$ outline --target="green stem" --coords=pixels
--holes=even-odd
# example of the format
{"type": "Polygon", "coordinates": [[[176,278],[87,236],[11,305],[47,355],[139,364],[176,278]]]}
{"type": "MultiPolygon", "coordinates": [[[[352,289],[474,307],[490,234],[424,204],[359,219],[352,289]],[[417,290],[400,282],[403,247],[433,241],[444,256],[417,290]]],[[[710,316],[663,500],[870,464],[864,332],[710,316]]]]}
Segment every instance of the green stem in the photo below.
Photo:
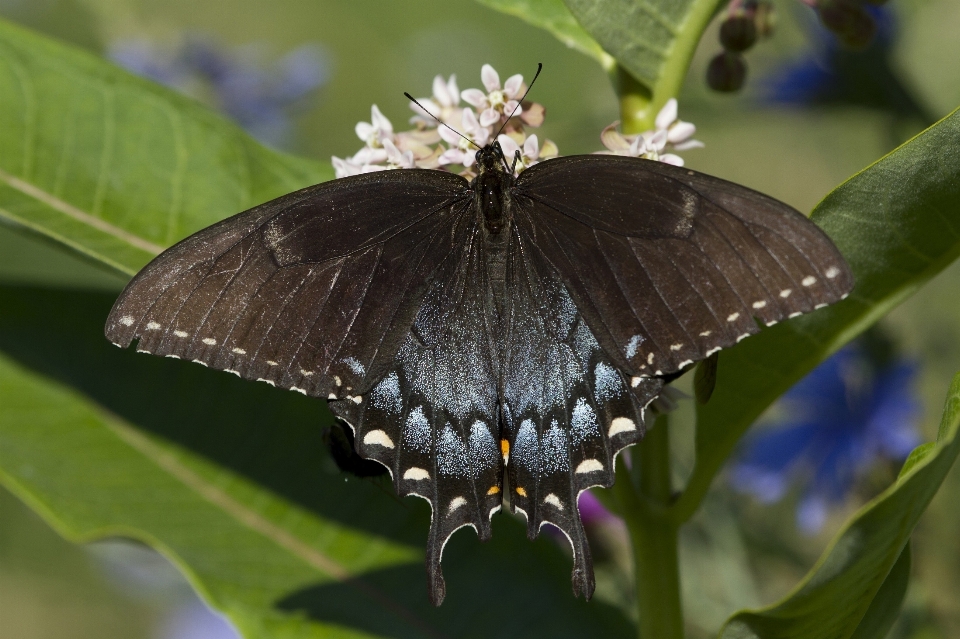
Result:
{"type": "Polygon", "coordinates": [[[628,529],[634,557],[636,592],[639,621],[639,635],[641,639],[684,639],[678,557],[678,526],[670,515],[669,508],[674,498],[671,481],[668,417],[662,414],[634,451],[632,473],[621,466],[619,470],[615,490],[628,529]]]}

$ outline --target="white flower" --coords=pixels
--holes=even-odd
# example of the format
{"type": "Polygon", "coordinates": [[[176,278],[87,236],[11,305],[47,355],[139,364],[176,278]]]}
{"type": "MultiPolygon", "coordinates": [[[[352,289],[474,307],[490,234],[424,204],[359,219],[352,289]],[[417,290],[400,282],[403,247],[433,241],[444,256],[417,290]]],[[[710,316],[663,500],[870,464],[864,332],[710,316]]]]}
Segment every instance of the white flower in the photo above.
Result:
{"type": "Polygon", "coordinates": [[[655,118],[655,124],[657,131],[667,131],[667,142],[672,149],[680,151],[696,148],[701,148],[705,145],[700,141],[691,139],[696,130],[696,126],[691,123],[677,119],[678,111],[678,104],[676,98],[670,98],[655,118]]]}
{"type": "Polygon", "coordinates": [[[387,154],[387,165],[383,168],[390,169],[403,168],[407,169],[415,167],[414,155],[412,151],[408,150],[401,152],[393,142],[389,140],[384,140],[383,144],[387,154]]]}
{"type": "Polygon", "coordinates": [[[452,130],[445,127],[439,127],[439,133],[443,140],[452,146],[439,157],[439,165],[460,164],[466,167],[472,166],[475,161],[476,150],[485,146],[489,141],[492,132],[486,127],[482,127],[472,109],[464,109],[462,115],[462,137],[452,130]]]}
{"type": "Polygon", "coordinates": [[[481,78],[487,93],[477,89],[468,89],[462,92],[461,96],[463,100],[475,107],[480,113],[479,121],[482,126],[489,127],[504,117],[518,116],[523,112],[518,101],[524,88],[522,75],[518,74],[511,76],[501,88],[499,76],[495,69],[488,63],[482,66],[481,78]]]}
{"type": "Polygon", "coordinates": [[[375,104],[371,107],[371,122],[359,122],[355,127],[355,131],[359,139],[364,142],[369,149],[382,149],[382,139],[392,139],[394,132],[391,122],[383,115],[375,104]]]}
{"type": "Polygon", "coordinates": [[[438,126],[435,117],[446,123],[459,121],[461,95],[456,82],[456,76],[452,74],[445,83],[441,75],[437,75],[433,82],[433,95],[428,98],[418,98],[418,102],[424,107],[423,109],[415,103],[411,102],[409,107],[417,114],[410,119],[410,124],[422,124],[429,127],[438,126]]]}
{"type": "Polygon", "coordinates": [[[512,166],[518,152],[520,157],[515,166],[515,175],[544,159],[556,156],[558,152],[555,144],[548,139],[541,150],[538,138],[534,133],[525,139],[521,147],[513,136],[502,134],[497,137],[508,165],[512,166]]]}
{"type": "Polygon", "coordinates": [[[601,141],[608,150],[604,153],[649,159],[679,166],[685,165],[682,157],[668,151],[674,150],[681,151],[696,148],[701,148],[705,145],[700,141],[691,139],[696,129],[694,125],[677,119],[677,101],[671,98],[656,116],[654,129],[639,134],[625,136],[616,130],[619,122],[615,122],[604,129],[601,135],[601,141]]]}

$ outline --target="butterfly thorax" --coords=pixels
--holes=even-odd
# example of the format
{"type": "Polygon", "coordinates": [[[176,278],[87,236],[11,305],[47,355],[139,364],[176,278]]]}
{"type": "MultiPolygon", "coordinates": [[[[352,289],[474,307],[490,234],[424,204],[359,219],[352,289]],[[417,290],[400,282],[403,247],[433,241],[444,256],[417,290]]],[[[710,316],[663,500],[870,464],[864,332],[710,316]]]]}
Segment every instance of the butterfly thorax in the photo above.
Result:
{"type": "Polygon", "coordinates": [[[479,149],[476,156],[479,175],[470,183],[475,195],[478,213],[482,214],[484,227],[490,235],[499,235],[510,223],[512,204],[508,190],[515,184],[515,178],[507,172],[503,164],[502,155],[498,143],[479,149]]]}

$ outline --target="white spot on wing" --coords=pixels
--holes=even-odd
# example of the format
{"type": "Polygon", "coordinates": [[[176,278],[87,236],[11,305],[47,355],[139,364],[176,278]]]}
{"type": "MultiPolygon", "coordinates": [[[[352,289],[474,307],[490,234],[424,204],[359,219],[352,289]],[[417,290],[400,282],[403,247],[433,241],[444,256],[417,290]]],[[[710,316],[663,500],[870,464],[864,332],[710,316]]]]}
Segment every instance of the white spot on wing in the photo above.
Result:
{"type": "Polygon", "coordinates": [[[706,357],[708,357],[715,353],[720,351],[721,349],[722,351],[722,347],[716,347],[712,349],[711,349],[706,352],[706,357]]]}
{"type": "Polygon", "coordinates": [[[291,386],[289,390],[293,391],[298,392],[306,396],[307,394],[306,390],[295,386],[291,386]]]}
{"type": "Polygon", "coordinates": [[[197,359],[193,359],[192,362],[195,363],[202,365],[206,367],[209,365],[205,362],[201,360],[197,359]]]}
{"type": "Polygon", "coordinates": [[[670,346],[670,350],[673,351],[678,351],[682,349],[683,345],[682,343],[677,343],[679,344],[673,344],[670,346]]]}
{"type": "Polygon", "coordinates": [[[625,432],[636,431],[636,425],[634,421],[625,417],[617,417],[612,421],[608,431],[608,437],[612,437],[617,434],[625,432]]]}
{"type": "Polygon", "coordinates": [[[640,335],[634,335],[629,340],[626,347],[625,352],[628,358],[634,357],[637,351],[638,346],[644,341],[643,337],[640,335]]]}
{"type": "Polygon", "coordinates": [[[814,306],[815,311],[816,310],[827,307],[829,305],[826,303],[822,303],[814,306]]]}
{"type": "Polygon", "coordinates": [[[586,459],[579,464],[574,472],[582,474],[600,471],[604,468],[602,463],[596,459],[586,459]]]}
{"type": "Polygon", "coordinates": [[[202,342],[207,345],[216,345],[217,343],[216,339],[210,338],[204,338],[203,337],[202,342]]]}
{"type": "Polygon", "coordinates": [[[406,419],[403,431],[403,440],[406,446],[419,452],[427,454],[431,452],[431,446],[432,442],[431,435],[430,426],[422,406],[418,406],[409,412],[406,419]]]}
{"type": "Polygon", "coordinates": [[[234,374],[235,375],[239,377],[241,376],[239,372],[235,370],[231,369],[225,369],[225,372],[234,374]]]}
{"type": "Polygon", "coordinates": [[[262,378],[257,378],[257,380],[255,381],[264,382],[272,386],[276,386],[274,382],[270,380],[262,378]]]}
{"type": "Polygon", "coordinates": [[[744,339],[750,336],[750,333],[746,333],[737,337],[736,340],[738,343],[744,339]]]}
{"type": "Polygon", "coordinates": [[[597,402],[602,403],[621,395],[623,391],[623,384],[617,372],[614,368],[603,362],[596,363],[594,371],[595,381],[594,394],[597,402]]]}
{"type": "Polygon", "coordinates": [[[427,480],[431,477],[425,469],[417,467],[411,467],[403,474],[403,479],[416,481],[427,480]]]}
{"type": "Polygon", "coordinates": [[[156,322],[152,321],[147,324],[146,329],[147,330],[157,330],[161,328],[161,325],[156,322]]]}
{"type": "Polygon", "coordinates": [[[791,295],[792,291],[792,289],[783,289],[779,294],[781,298],[787,298],[791,295]]]}
{"type": "Polygon", "coordinates": [[[777,324],[779,322],[776,320],[772,320],[768,322],[766,322],[766,326],[772,326],[777,324]]]}
{"type": "Polygon", "coordinates": [[[328,396],[328,400],[336,400],[337,398],[336,394],[332,393],[331,392],[328,396]]]}
{"type": "Polygon", "coordinates": [[[394,445],[393,441],[385,431],[379,429],[373,430],[366,433],[363,439],[363,444],[378,445],[386,448],[393,449],[394,445]]]}
{"type": "Polygon", "coordinates": [[[642,377],[638,376],[634,376],[632,377],[631,378],[631,385],[634,389],[635,388],[639,386],[643,379],[642,377]]]}
{"type": "Polygon", "coordinates": [[[816,278],[812,276],[806,276],[801,282],[802,285],[806,287],[812,286],[816,282],[816,278]]]}
{"type": "Polygon", "coordinates": [[[655,357],[655,354],[651,352],[648,355],[647,361],[648,365],[652,365],[654,361],[655,357]]]}
{"type": "Polygon", "coordinates": [[[693,360],[686,360],[682,362],[677,366],[681,369],[688,365],[693,363],[693,360]]]}
{"type": "Polygon", "coordinates": [[[188,336],[188,333],[184,331],[178,330],[174,330],[174,335],[181,338],[184,338],[188,336]]]}
{"type": "Polygon", "coordinates": [[[236,354],[244,355],[247,353],[245,349],[239,348],[234,348],[233,347],[232,352],[236,354]]]}
{"type": "Polygon", "coordinates": [[[585,398],[578,398],[573,409],[571,417],[571,434],[574,444],[579,445],[587,439],[600,433],[600,429],[596,414],[585,398]]]}
{"type": "Polygon", "coordinates": [[[557,495],[553,493],[549,493],[544,499],[544,503],[549,504],[555,507],[560,510],[564,509],[563,505],[557,495]]]}
{"type": "Polygon", "coordinates": [[[399,378],[396,372],[391,372],[371,391],[370,400],[372,406],[389,412],[394,415],[399,415],[402,410],[402,402],[399,378]]]}
{"type": "Polygon", "coordinates": [[[731,314],[727,317],[727,321],[730,322],[736,321],[739,317],[740,316],[739,312],[736,312],[731,314]]]}
{"type": "Polygon", "coordinates": [[[799,316],[803,314],[804,313],[797,311],[799,312],[795,312],[788,315],[788,318],[794,318],[799,316]]]}
{"type": "Polygon", "coordinates": [[[124,325],[125,326],[132,326],[134,323],[134,318],[131,316],[125,316],[120,319],[120,323],[124,325]]]}
{"type": "Polygon", "coordinates": [[[764,308],[767,304],[768,303],[764,300],[760,300],[753,303],[752,306],[755,309],[760,309],[764,308]]]}
{"type": "Polygon", "coordinates": [[[452,513],[459,508],[467,504],[467,500],[461,496],[456,496],[450,503],[448,509],[448,514],[452,513]]]}
{"type": "Polygon", "coordinates": [[[267,364],[272,367],[273,366],[277,366],[278,364],[278,362],[271,360],[267,360],[267,364]]]}
{"type": "Polygon", "coordinates": [[[358,395],[351,398],[354,403],[358,404],[362,403],[362,395],[358,395]]]}
{"type": "Polygon", "coordinates": [[[826,270],[825,274],[827,278],[832,279],[839,275],[840,271],[837,267],[831,266],[826,270]]]}
{"type": "Polygon", "coordinates": [[[699,336],[703,337],[707,337],[712,334],[710,330],[708,330],[700,333],[699,336]]]}
{"type": "Polygon", "coordinates": [[[365,371],[365,367],[354,357],[348,357],[342,361],[349,367],[351,371],[358,375],[364,375],[365,371]]]}
{"type": "Polygon", "coordinates": [[[302,369],[300,369],[300,373],[305,377],[309,377],[313,375],[314,373],[313,371],[309,371],[302,369]]]}

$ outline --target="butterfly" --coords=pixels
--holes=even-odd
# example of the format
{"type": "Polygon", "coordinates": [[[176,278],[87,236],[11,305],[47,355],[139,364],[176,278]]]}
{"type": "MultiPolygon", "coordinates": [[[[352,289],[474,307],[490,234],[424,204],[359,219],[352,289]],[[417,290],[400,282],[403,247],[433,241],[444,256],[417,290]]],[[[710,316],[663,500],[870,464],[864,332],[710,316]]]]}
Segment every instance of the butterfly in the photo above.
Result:
{"type": "Polygon", "coordinates": [[[616,454],[643,437],[646,410],[671,377],[768,326],[845,298],[854,282],[843,256],[817,226],[789,206],[745,187],[690,170],[640,158],[597,155],[559,157],[531,166],[516,176],[496,141],[477,152],[478,175],[471,181],[452,173],[425,169],[396,169],[342,178],[294,192],[203,229],[162,253],[133,278],[118,299],[106,323],[106,337],[123,348],[138,340],[137,351],[180,358],[327,401],[332,412],[350,428],[358,455],[388,468],[397,494],[422,496],[433,508],[426,553],[429,597],[438,606],[446,594],[440,563],[445,543],[457,529],[470,525],[483,541],[491,537],[491,517],[505,504],[525,517],[531,539],[549,522],[563,532],[573,548],[572,590],[589,599],[595,587],[590,552],[578,510],[578,497],[586,488],[613,486],[616,454]]]}

